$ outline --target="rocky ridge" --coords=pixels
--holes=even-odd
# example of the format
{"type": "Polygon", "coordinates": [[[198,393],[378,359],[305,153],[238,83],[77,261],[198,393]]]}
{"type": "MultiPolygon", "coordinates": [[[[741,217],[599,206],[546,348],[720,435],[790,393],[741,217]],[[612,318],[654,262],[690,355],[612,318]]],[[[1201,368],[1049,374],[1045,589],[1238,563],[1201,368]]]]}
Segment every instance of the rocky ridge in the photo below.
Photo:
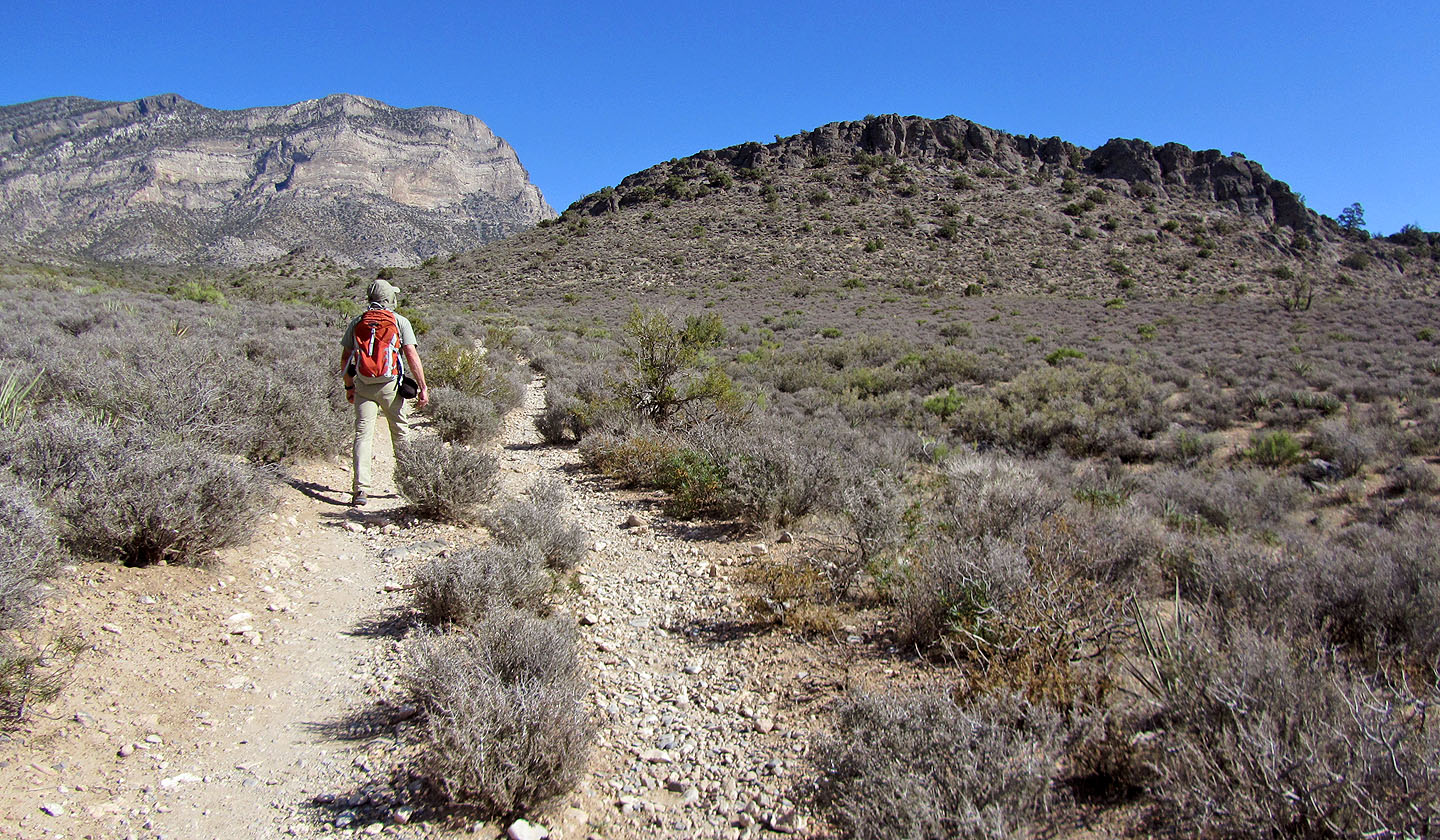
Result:
{"type": "Polygon", "coordinates": [[[825,292],[850,295],[850,309],[881,303],[888,295],[917,295],[940,308],[954,295],[1002,294],[1140,298],[1179,295],[1324,295],[1399,297],[1432,294],[1440,285],[1440,235],[1415,232],[1375,240],[1308,209],[1297,194],[1244,155],[1118,138],[1092,150],[1058,139],[1010,134],[953,116],[940,119],[886,115],[830,124],[769,143],[752,142],[655,164],[572,204],[556,221],[466,255],[426,277],[406,278],[407,288],[462,303],[481,298],[526,311],[586,299],[586,315],[623,313],[636,296],[676,292],[732,317],[776,313],[778,301],[825,292]]]}
{"type": "Polygon", "coordinates": [[[345,264],[415,265],[430,256],[470,249],[505,237],[554,215],[509,145],[475,117],[436,107],[399,109],[371,99],[342,94],[280,107],[217,111],[170,93],[129,102],[102,102],[76,97],[50,99],[0,108],[0,225],[7,250],[157,264],[190,263],[250,264],[275,259],[301,246],[345,264]]]}

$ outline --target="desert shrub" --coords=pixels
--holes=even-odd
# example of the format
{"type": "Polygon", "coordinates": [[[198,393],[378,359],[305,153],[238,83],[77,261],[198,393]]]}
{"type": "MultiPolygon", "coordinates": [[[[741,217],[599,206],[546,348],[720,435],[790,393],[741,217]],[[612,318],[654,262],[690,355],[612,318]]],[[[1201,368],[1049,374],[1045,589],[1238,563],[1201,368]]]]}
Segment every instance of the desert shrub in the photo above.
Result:
{"type": "Polygon", "coordinates": [[[1153,574],[1167,550],[1165,535],[1154,519],[1128,507],[1116,510],[1067,511],[1048,518],[1040,526],[1029,531],[1029,550],[1088,579],[1109,584],[1136,583],[1153,574]]]}
{"type": "Polygon", "coordinates": [[[1312,437],[1311,446],[1318,457],[1334,464],[1344,478],[1361,473],[1365,466],[1380,457],[1385,438],[1377,427],[1356,421],[1355,417],[1344,419],[1329,419],[1318,424],[1312,437]]]}
{"type": "Polygon", "coordinates": [[[417,605],[427,621],[433,624],[472,625],[493,612],[527,608],[537,613],[550,584],[548,576],[543,572],[539,553],[527,546],[489,546],[484,548],[465,548],[446,557],[433,558],[416,573],[414,589],[417,605]]]}
{"type": "Polygon", "coordinates": [[[1205,459],[1218,448],[1219,438],[1213,435],[1176,425],[1170,428],[1163,437],[1157,440],[1156,455],[1158,460],[1188,467],[1194,466],[1205,459]]]}
{"type": "Polygon", "coordinates": [[[569,505],[569,496],[561,482],[551,477],[538,482],[529,490],[529,500],[510,500],[487,518],[486,525],[500,544],[517,549],[526,548],[538,556],[545,567],[557,570],[572,569],[585,556],[587,533],[584,528],[561,514],[569,505]]]}
{"type": "Polygon", "coordinates": [[[1137,458],[1145,452],[1142,442],[1165,428],[1168,422],[1162,390],[1143,372],[1115,365],[1082,362],[1062,366],[1028,369],[1010,382],[994,386],[987,394],[967,401],[956,414],[956,430],[966,439],[1002,446],[1030,454],[1040,454],[1056,446],[1075,457],[1108,453],[1125,458],[1137,458]]]}
{"type": "Polygon", "coordinates": [[[989,535],[1010,536],[1035,525],[1058,509],[1062,500],[1044,484],[1035,472],[1003,456],[975,454],[964,454],[953,458],[943,466],[944,483],[931,508],[932,526],[951,540],[989,535]]]}
{"type": "Polygon", "coordinates": [[[431,420],[434,429],[442,441],[470,445],[480,444],[492,440],[500,431],[501,419],[490,402],[485,398],[447,387],[440,386],[429,389],[430,401],[425,410],[431,420]]]}
{"type": "Polygon", "coordinates": [[[692,430],[686,437],[693,447],[704,455],[711,474],[702,477],[714,482],[719,504],[728,515],[737,516],[754,525],[787,526],[828,501],[841,473],[834,451],[836,440],[820,440],[817,434],[801,434],[793,425],[766,415],[738,425],[708,425],[692,430]]]}
{"type": "Polygon", "coordinates": [[[1361,523],[1346,528],[1335,541],[1313,547],[1306,565],[1315,569],[1318,609],[1332,638],[1367,650],[1385,649],[1417,655],[1420,661],[1434,663],[1440,654],[1440,526],[1433,517],[1415,513],[1401,516],[1389,529],[1361,523]]]}
{"type": "Polygon", "coordinates": [[[1279,640],[1230,623],[1224,632],[1198,621],[1169,634],[1149,632],[1143,675],[1159,707],[1158,722],[1163,735],[1153,757],[1157,777],[1151,787],[1164,823],[1206,836],[1231,837],[1262,835],[1280,837],[1424,836],[1440,818],[1440,724],[1420,711],[1426,703],[1399,690],[1387,689],[1348,669],[1344,662],[1311,650],[1293,650],[1279,640]]]}
{"type": "Polygon", "coordinates": [[[892,470],[881,468],[854,470],[842,483],[835,504],[845,525],[845,550],[827,554],[820,566],[837,594],[843,594],[852,587],[862,570],[881,575],[883,565],[905,540],[904,514],[907,502],[900,481],[892,470]]]}
{"type": "Polygon", "coordinates": [[[683,448],[674,435],[643,427],[631,430],[596,432],[581,439],[579,454],[587,465],[619,480],[626,486],[655,487],[660,486],[662,473],[683,448]]]}
{"type": "Polygon", "coordinates": [[[585,707],[588,686],[576,653],[573,627],[559,619],[539,619],[515,613],[488,613],[468,633],[419,635],[410,645],[406,681],[425,717],[424,756],[429,775],[438,788],[454,801],[472,804],[492,815],[507,816],[535,808],[571,789],[584,774],[594,734],[585,707]]]}
{"type": "Polygon", "coordinates": [[[114,428],[61,408],[0,443],[15,473],[40,491],[57,515],[60,535],[71,550],[96,559],[134,564],[198,561],[212,551],[243,542],[251,534],[256,512],[268,498],[271,475],[246,463],[188,443],[159,438],[143,427],[114,428]]]}
{"type": "Polygon", "coordinates": [[[682,326],[673,325],[665,313],[636,306],[632,311],[624,327],[622,354],[629,364],[628,377],[615,382],[617,394],[638,416],[664,427],[678,412],[694,416],[705,416],[715,411],[725,411],[739,402],[739,397],[728,375],[705,353],[720,343],[726,332],[721,319],[715,314],[688,317],[682,326]]]}
{"type": "Polygon", "coordinates": [[[474,520],[480,506],[492,498],[497,489],[498,463],[493,455],[463,446],[447,444],[437,438],[425,436],[414,438],[396,448],[395,479],[399,490],[416,514],[449,522],[464,523],[474,520]]]}
{"type": "MultiPolygon", "coordinates": [[[[242,328],[228,320],[179,335],[158,335],[154,325],[129,314],[112,329],[98,329],[42,349],[49,395],[96,409],[123,424],[147,426],[159,434],[262,461],[277,461],[304,455],[328,454],[340,451],[346,438],[345,405],[333,369],[332,344],[326,343],[324,351],[296,332],[274,327],[239,342],[232,333],[242,328]]],[[[254,315],[256,323],[279,314],[272,312],[254,315]]]]}
{"type": "Polygon", "coordinates": [[[0,633],[24,625],[29,611],[40,599],[43,592],[42,585],[53,573],[59,557],[59,546],[57,536],[49,516],[36,502],[28,488],[19,482],[7,471],[0,471],[0,520],[6,524],[0,531],[0,633]]]}
{"type": "Polygon", "coordinates": [[[1070,736],[1070,728],[1057,712],[1013,696],[985,696],[963,705],[940,693],[903,696],[864,694],[852,697],[840,709],[835,735],[819,743],[815,763],[821,770],[815,802],[845,836],[868,840],[951,838],[1005,838],[1031,835],[1054,821],[1057,768],[1070,736]]]}
{"type": "Polygon", "coordinates": [[[1065,708],[1076,702],[1097,702],[1108,691],[1109,677],[1085,664],[1088,658],[1111,652],[1121,625],[1119,595],[1045,556],[993,537],[933,546],[919,555],[897,596],[897,633],[903,644],[965,664],[964,692],[1019,692],[1032,701],[1052,703],[1065,708]]]}
{"type": "Polygon", "coordinates": [[[427,385],[447,387],[489,401],[497,413],[503,415],[521,404],[528,378],[525,368],[503,353],[485,351],[447,341],[438,343],[424,355],[427,385]]]}
{"type": "Polygon", "coordinates": [[[1387,492],[1393,495],[1401,495],[1415,493],[1433,493],[1440,482],[1427,464],[1423,460],[1408,459],[1395,466],[1389,473],[1386,488],[1387,492]]]}
{"type": "Polygon", "coordinates": [[[1143,476],[1143,483],[1147,490],[1146,499],[1153,512],[1173,527],[1207,527],[1225,531],[1236,531],[1277,526],[1304,501],[1304,485],[1296,478],[1254,469],[1227,469],[1204,473],[1158,469],[1143,476]]]}

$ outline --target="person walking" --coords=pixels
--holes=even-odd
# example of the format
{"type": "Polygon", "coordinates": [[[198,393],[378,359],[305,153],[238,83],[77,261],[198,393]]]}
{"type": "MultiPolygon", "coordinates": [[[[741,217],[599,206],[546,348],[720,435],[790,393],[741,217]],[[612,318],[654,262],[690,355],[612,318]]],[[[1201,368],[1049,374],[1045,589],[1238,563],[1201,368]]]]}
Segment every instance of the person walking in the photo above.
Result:
{"type": "Polygon", "coordinates": [[[428,390],[413,328],[408,319],[394,311],[399,290],[383,279],[375,279],[367,289],[368,309],[349,324],[342,340],[341,370],[348,401],[354,405],[354,423],[352,505],[357,507],[366,505],[371,488],[371,470],[373,435],[378,414],[383,412],[388,423],[393,447],[402,445],[409,436],[407,397],[403,392],[402,379],[411,376],[417,385],[414,395],[417,409],[428,403],[428,390]]]}

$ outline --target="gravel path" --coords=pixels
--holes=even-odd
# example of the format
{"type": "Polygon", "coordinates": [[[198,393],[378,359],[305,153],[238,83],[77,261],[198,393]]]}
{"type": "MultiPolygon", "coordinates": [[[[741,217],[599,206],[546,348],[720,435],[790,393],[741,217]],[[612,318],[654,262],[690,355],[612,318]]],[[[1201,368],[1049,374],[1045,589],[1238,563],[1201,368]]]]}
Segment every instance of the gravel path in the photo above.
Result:
{"type": "MultiPolygon", "coordinates": [[[[405,521],[396,494],[381,492],[363,513],[347,508],[349,464],[338,459],[307,466],[284,488],[249,546],[223,554],[210,567],[123,568],[101,563],[73,567],[43,612],[44,630],[66,629],[93,649],[80,657],[70,688],[17,731],[0,737],[0,834],[24,838],[79,837],[214,838],[374,834],[403,837],[502,836],[507,827],[432,807],[413,773],[417,722],[399,683],[404,638],[417,630],[404,588],[419,563],[450,548],[485,539],[483,531],[405,521]]],[[[506,418],[501,454],[503,494],[516,495],[546,474],[564,480],[574,500],[568,514],[588,529],[592,549],[555,597],[579,627],[580,652],[594,679],[591,698],[599,735],[588,776],[574,792],[530,819],[562,838],[751,837],[770,832],[805,833],[806,819],[786,797],[796,779],[807,778],[806,751],[822,730],[826,705],[849,683],[876,669],[871,645],[855,627],[813,646],[751,623],[731,575],[754,559],[751,541],[721,527],[667,519],[655,495],[619,490],[581,469],[574,448],[541,446],[530,419],[544,402],[538,379],[527,392],[525,406],[506,418]],[[624,526],[633,513],[644,524],[624,526]]],[[[378,444],[377,487],[390,487],[389,446],[378,444]]]]}

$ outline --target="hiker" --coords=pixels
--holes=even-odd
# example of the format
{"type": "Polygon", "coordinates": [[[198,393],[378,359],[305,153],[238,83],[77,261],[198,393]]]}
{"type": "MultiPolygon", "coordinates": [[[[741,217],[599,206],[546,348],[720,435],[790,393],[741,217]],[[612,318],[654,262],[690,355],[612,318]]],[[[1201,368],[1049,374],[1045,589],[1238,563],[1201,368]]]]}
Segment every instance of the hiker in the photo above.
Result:
{"type": "Polygon", "coordinates": [[[388,422],[393,447],[397,447],[408,438],[407,404],[402,385],[402,378],[412,378],[417,386],[414,394],[416,407],[423,407],[428,401],[428,391],[412,325],[407,318],[394,312],[399,290],[381,278],[367,287],[368,309],[349,324],[342,341],[341,368],[348,401],[355,406],[355,433],[353,451],[352,505],[358,507],[367,504],[370,489],[372,441],[377,412],[383,411],[388,422]]]}

